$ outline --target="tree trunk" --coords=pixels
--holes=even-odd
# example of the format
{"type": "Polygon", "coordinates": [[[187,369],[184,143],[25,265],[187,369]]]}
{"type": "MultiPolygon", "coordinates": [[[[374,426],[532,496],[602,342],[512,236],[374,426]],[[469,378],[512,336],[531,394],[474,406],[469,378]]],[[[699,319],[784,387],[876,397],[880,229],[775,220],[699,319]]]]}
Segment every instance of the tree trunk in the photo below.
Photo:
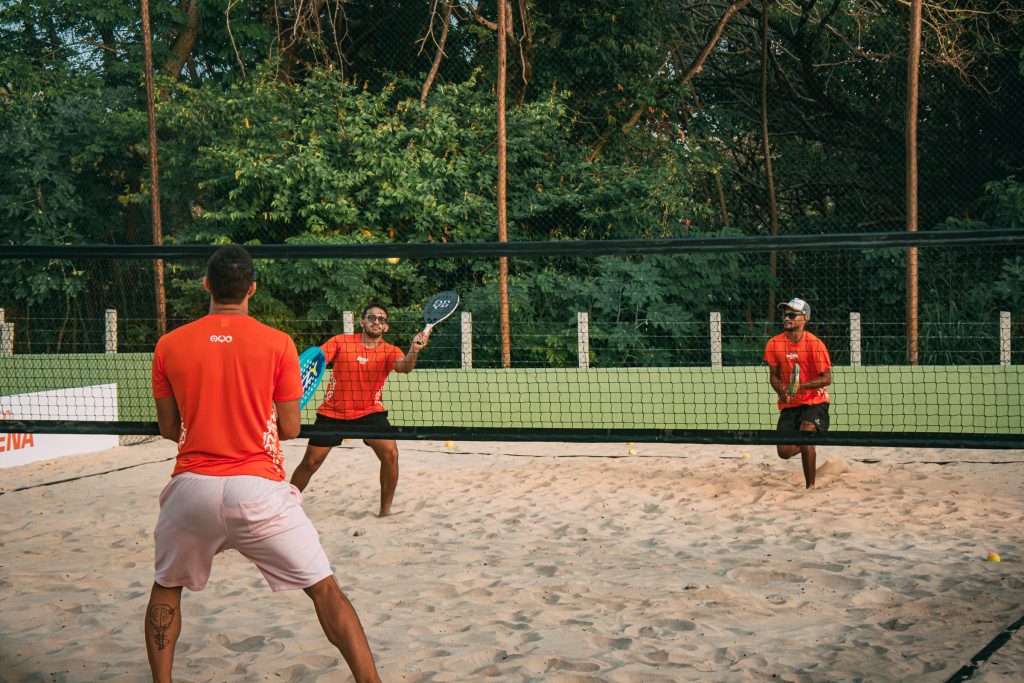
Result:
{"type": "Polygon", "coordinates": [[[172,55],[163,65],[162,71],[175,81],[179,78],[183,67],[187,61],[197,39],[200,21],[200,10],[198,0],[181,0],[180,8],[188,17],[185,29],[177,38],[171,49],[172,55]]]}

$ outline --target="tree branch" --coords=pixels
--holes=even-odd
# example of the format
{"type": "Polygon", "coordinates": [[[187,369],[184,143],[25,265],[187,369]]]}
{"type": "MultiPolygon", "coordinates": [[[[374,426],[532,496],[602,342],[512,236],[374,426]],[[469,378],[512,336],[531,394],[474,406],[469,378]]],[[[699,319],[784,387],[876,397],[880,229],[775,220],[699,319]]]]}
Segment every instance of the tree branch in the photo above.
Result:
{"type": "Polygon", "coordinates": [[[749,0],[739,0],[728,8],[719,20],[716,26],[711,38],[702,50],[698,57],[680,80],[681,85],[685,84],[691,80],[694,76],[702,70],[705,62],[710,55],[721,38],[726,25],[732,17],[749,3],[749,0]]]}
{"type": "Polygon", "coordinates": [[[188,20],[184,31],[180,33],[171,49],[172,55],[163,65],[162,70],[175,81],[179,78],[182,70],[195,44],[198,34],[200,19],[200,11],[198,0],[180,0],[180,9],[187,14],[188,20]]]}
{"type": "MultiPolygon", "coordinates": [[[[444,0],[444,15],[442,19],[443,26],[440,40],[437,45],[436,53],[429,73],[421,89],[420,104],[421,108],[426,108],[426,99],[433,82],[438,72],[440,64],[444,55],[444,50],[449,31],[450,21],[451,16],[454,6],[456,0],[444,0]]],[[[433,25],[433,15],[431,18],[431,32],[433,25]]]]}

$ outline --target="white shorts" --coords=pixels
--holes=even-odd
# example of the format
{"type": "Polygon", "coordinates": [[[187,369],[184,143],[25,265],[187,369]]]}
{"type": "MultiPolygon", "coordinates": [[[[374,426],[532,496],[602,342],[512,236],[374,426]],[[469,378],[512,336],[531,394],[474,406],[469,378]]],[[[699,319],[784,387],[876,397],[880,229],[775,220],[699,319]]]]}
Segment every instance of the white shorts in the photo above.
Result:
{"type": "Polygon", "coordinates": [[[315,528],[301,508],[301,495],[297,488],[284,481],[278,482],[256,476],[215,476],[184,473],[172,478],[160,495],[160,512],[155,531],[155,582],[164,587],[184,586],[195,592],[203,589],[210,575],[214,556],[227,549],[233,549],[255,563],[273,591],[306,588],[333,574],[315,528]]]}

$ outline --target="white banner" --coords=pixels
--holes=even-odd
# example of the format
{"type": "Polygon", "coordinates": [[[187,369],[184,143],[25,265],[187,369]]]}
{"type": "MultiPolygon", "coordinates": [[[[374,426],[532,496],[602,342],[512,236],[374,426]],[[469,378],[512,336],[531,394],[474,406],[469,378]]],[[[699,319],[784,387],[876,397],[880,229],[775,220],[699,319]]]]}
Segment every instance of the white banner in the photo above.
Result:
{"type": "MultiPolygon", "coordinates": [[[[0,419],[111,421],[117,421],[117,384],[106,384],[23,394],[0,397],[0,419]]],[[[0,432],[0,467],[10,467],[65,456],[98,451],[115,447],[119,444],[117,435],[53,434],[28,434],[0,432]]]]}

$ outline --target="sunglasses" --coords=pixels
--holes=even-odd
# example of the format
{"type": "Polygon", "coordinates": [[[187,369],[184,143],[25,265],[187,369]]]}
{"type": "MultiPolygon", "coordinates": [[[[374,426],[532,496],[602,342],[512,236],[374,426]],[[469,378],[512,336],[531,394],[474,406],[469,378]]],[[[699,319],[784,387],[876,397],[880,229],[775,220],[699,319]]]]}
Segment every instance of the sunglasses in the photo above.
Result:
{"type": "Polygon", "coordinates": [[[802,315],[801,313],[791,312],[787,312],[782,315],[786,319],[794,319],[802,315]]]}
{"type": "Polygon", "coordinates": [[[386,316],[380,316],[372,314],[368,314],[364,316],[365,320],[370,323],[374,323],[387,324],[388,320],[386,316]]]}

